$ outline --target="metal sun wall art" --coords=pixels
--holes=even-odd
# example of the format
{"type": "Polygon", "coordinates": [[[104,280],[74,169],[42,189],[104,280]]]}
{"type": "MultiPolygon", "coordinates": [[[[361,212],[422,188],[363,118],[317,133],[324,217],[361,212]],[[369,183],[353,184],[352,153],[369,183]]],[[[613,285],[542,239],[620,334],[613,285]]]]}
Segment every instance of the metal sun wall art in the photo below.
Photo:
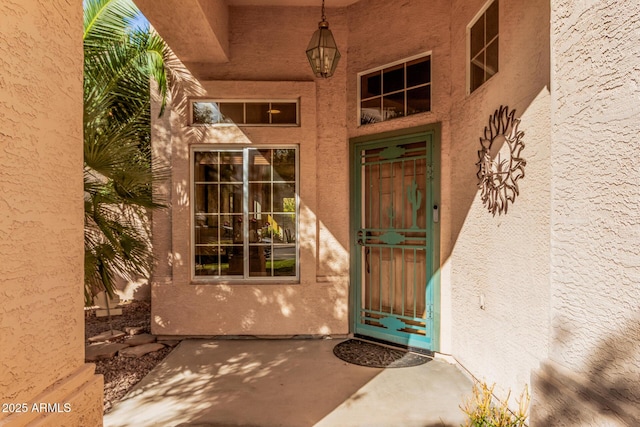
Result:
{"type": "Polygon", "coordinates": [[[517,130],[521,119],[515,117],[515,110],[509,111],[508,106],[500,106],[489,118],[489,125],[485,127],[484,134],[480,139],[481,148],[478,152],[479,160],[476,164],[478,168],[477,176],[479,180],[478,185],[481,190],[481,200],[491,214],[497,214],[507,213],[509,202],[514,203],[516,197],[519,193],[517,181],[525,176],[524,169],[526,161],[520,157],[524,144],[522,140],[525,132],[517,130]]]}

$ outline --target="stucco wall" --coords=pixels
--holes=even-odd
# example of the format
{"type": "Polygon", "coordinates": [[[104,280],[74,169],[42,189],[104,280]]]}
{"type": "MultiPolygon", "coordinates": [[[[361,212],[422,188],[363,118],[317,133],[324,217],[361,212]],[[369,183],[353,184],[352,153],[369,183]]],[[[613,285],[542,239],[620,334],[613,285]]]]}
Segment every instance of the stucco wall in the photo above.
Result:
{"type": "MultiPolygon", "coordinates": [[[[348,232],[348,139],[435,122],[442,122],[441,231],[442,316],[441,351],[451,354],[478,379],[497,383],[499,398],[535,380],[533,425],[553,425],[559,414],[577,423],[633,422],[638,406],[639,337],[637,257],[633,249],[637,240],[638,180],[633,140],[638,128],[638,6],[628,2],[560,0],[502,0],[500,7],[500,72],[473,94],[466,94],[466,27],[484,5],[485,0],[402,1],[366,0],[342,9],[328,9],[327,16],[343,56],[336,75],[331,80],[312,80],[303,52],[319,17],[319,8],[229,8],[229,63],[214,65],[195,62],[188,64],[211,96],[265,96],[270,93],[300,94],[305,106],[302,114],[315,114],[299,130],[302,162],[309,162],[303,173],[303,201],[308,207],[309,228],[304,252],[303,283],[295,286],[238,288],[187,284],[185,231],[170,231],[164,238],[168,267],[153,289],[162,302],[155,317],[157,333],[262,333],[271,329],[280,333],[308,333],[346,331],[348,232]],[[433,112],[366,126],[357,125],[357,73],[427,51],[433,52],[433,112]],[[491,114],[503,104],[516,110],[524,136],[525,177],[519,181],[520,193],[506,215],[492,216],[480,201],[475,172],[480,138],[491,114]],[[206,327],[194,326],[192,306],[200,316],[207,310],[206,327]],[[241,307],[245,321],[228,307],[241,307]],[[334,303],[332,315],[322,311],[334,303]],[[623,421],[614,412],[629,414],[623,421]],[[317,143],[314,153],[307,144],[317,143]]],[[[156,130],[166,143],[169,126],[175,136],[172,149],[164,152],[175,163],[173,194],[175,218],[189,220],[182,195],[188,183],[183,155],[189,143],[228,139],[214,131],[196,138],[184,129],[185,118],[174,113],[172,121],[156,130]]],[[[254,130],[230,136],[259,143],[283,136],[273,130],[254,130]]]]}
{"type": "Polygon", "coordinates": [[[82,9],[80,4],[57,1],[43,3],[34,0],[0,2],[0,187],[0,286],[2,297],[0,308],[0,404],[27,404],[27,413],[10,415],[3,410],[0,414],[0,424],[23,425],[37,417],[44,425],[101,425],[102,409],[102,377],[94,375],[94,365],[84,365],[83,258],[82,115],[82,9]],[[48,416],[32,410],[32,403],[71,403],[70,412],[48,416]]]}
{"type": "Polygon", "coordinates": [[[551,425],[564,418],[566,425],[640,425],[640,304],[640,263],[638,255],[640,192],[638,188],[640,173],[636,160],[640,154],[640,147],[637,142],[640,125],[639,67],[640,49],[640,5],[635,2],[558,0],[552,2],[551,22],[553,95],[552,100],[552,166],[553,181],[551,205],[551,313],[550,362],[543,366],[539,407],[536,418],[539,425],[551,425]],[[568,423],[565,414],[572,414],[568,423]]]}
{"type": "MultiPolygon", "coordinates": [[[[304,53],[313,33],[317,29],[321,14],[319,7],[270,7],[241,6],[229,8],[229,50],[230,60],[224,63],[210,64],[194,62],[187,64],[191,72],[200,80],[243,80],[308,81],[314,78],[304,53]]],[[[326,16],[342,55],[340,69],[346,64],[347,42],[345,9],[326,8],[326,16]]]]}
{"type": "MultiPolygon", "coordinates": [[[[333,244],[324,243],[323,262],[319,259],[318,231],[322,223],[317,202],[318,183],[315,178],[318,167],[316,109],[316,86],[314,82],[266,82],[202,81],[199,95],[223,98],[300,98],[301,127],[273,128],[224,126],[212,127],[189,127],[185,110],[179,108],[171,110],[171,158],[172,172],[171,205],[172,227],[162,223],[162,217],[154,218],[157,229],[153,236],[165,243],[170,242],[170,257],[173,261],[169,276],[153,283],[153,332],[163,335],[313,335],[344,334],[348,333],[348,283],[345,270],[340,270],[340,262],[347,264],[348,257],[338,242],[347,238],[338,234],[333,244]],[[192,144],[299,144],[300,171],[300,284],[257,284],[233,285],[221,283],[191,283],[191,266],[190,228],[185,224],[190,224],[190,165],[189,150],[192,144]]],[[[329,140],[324,144],[335,144],[338,150],[341,141],[329,140]]],[[[340,214],[341,206],[335,202],[334,214],[340,214]]],[[[324,231],[333,235],[333,229],[324,231]]]]}
{"type": "Polygon", "coordinates": [[[451,99],[451,204],[454,208],[451,214],[450,252],[442,256],[451,265],[452,327],[446,333],[452,336],[452,352],[456,359],[476,377],[489,383],[495,383],[498,396],[505,397],[509,388],[517,395],[530,380],[530,373],[547,354],[548,340],[549,273],[550,148],[549,42],[548,34],[549,4],[543,0],[500,1],[499,72],[469,96],[466,92],[466,27],[485,4],[484,0],[452,2],[451,17],[452,84],[451,99]],[[480,138],[489,122],[489,116],[502,105],[508,105],[521,120],[519,129],[524,132],[524,149],[521,154],[526,161],[525,177],[518,182],[520,193],[506,214],[493,216],[481,202],[476,177],[480,138]],[[484,299],[484,310],[480,306],[480,297],[484,299]]]}

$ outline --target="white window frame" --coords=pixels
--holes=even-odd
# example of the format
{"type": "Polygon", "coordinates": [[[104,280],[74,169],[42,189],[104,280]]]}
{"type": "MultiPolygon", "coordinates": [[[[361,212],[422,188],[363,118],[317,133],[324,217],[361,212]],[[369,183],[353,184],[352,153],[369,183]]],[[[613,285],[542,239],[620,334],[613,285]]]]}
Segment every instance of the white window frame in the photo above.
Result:
{"type": "MultiPolygon", "coordinates": [[[[488,0],[473,18],[466,28],[466,54],[465,58],[466,64],[466,95],[471,95],[471,30],[478,20],[483,17],[486,12],[495,0],[488,0]]],[[[500,5],[498,5],[498,22],[500,22],[500,5]]],[[[498,44],[500,39],[500,29],[498,29],[498,33],[496,36],[498,39],[498,44]]],[[[485,83],[491,79],[489,78],[480,85],[476,90],[485,84],[485,83]]],[[[483,49],[485,50],[490,43],[484,43],[483,49]]],[[[500,48],[498,54],[498,64],[500,64],[500,48]]],[[[498,65],[498,70],[494,75],[498,74],[500,68],[498,65]]]]}
{"type": "MultiPolygon", "coordinates": [[[[190,126],[195,127],[222,126],[260,127],[300,127],[300,98],[282,98],[269,99],[265,98],[253,99],[244,98],[240,99],[218,98],[191,98],[189,101],[188,122],[190,126]],[[213,124],[203,123],[194,123],[193,118],[193,103],[241,103],[245,104],[260,103],[296,103],[296,123],[270,124],[272,123],[253,123],[249,124],[241,123],[217,123],[213,124]]],[[[245,119],[246,117],[246,105],[245,107],[245,119]]]]}
{"type": "Polygon", "coordinates": [[[267,144],[253,145],[235,145],[223,144],[219,145],[205,144],[191,145],[189,158],[190,164],[190,218],[189,222],[190,232],[190,259],[191,281],[195,284],[246,284],[273,283],[300,284],[300,278],[300,198],[299,194],[300,184],[300,166],[299,162],[300,150],[300,144],[285,144],[271,145],[267,144]],[[295,204],[296,226],[295,244],[296,270],[295,276],[249,276],[249,260],[248,256],[249,238],[248,221],[243,221],[243,251],[245,255],[243,261],[243,276],[196,276],[195,272],[196,266],[195,257],[196,251],[195,220],[195,197],[196,191],[195,168],[195,152],[234,152],[243,151],[243,203],[242,214],[245,219],[249,214],[249,204],[248,155],[250,149],[295,149],[295,204]]]}
{"type": "MultiPolygon", "coordinates": [[[[367,126],[361,124],[361,77],[365,75],[391,67],[398,65],[407,63],[422,58],[430,57],[430,80],[427,85],[431,87],[431,94],[430,101],[433,101],[433,58],[432,51],[429,51],[418,54],[373,68],[357,73],[357,126],[367,126]]],[[[423,113],[428,113],[432,112],[431,106],[429,111],[423,113]]],[[[406,97],[405,99],[405,113],[406,111],[406,97]]],[[[404,91],[406,92],[406,79],[404,91]]],[[[405,115],[403,118],[409,117],[405,115]]],[[[384,97],[384,94],[380,95],[384,97]]]]}

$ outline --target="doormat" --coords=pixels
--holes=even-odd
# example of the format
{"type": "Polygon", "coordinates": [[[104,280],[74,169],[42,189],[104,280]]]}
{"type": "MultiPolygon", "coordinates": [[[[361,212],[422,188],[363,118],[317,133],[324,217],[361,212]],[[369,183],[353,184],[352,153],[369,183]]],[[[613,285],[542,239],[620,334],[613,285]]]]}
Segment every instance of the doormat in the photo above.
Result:
{"type": "Polygon", "coordinates": [[[432,358],[408,352],[400,349],[396,349],[363,341],[353,339],[349,339],[336,345],[333,350],[334,355],[343,360],[349,363],[368,367],[383,368],[395,368],[417,366],[429,362],[432,358]]]}

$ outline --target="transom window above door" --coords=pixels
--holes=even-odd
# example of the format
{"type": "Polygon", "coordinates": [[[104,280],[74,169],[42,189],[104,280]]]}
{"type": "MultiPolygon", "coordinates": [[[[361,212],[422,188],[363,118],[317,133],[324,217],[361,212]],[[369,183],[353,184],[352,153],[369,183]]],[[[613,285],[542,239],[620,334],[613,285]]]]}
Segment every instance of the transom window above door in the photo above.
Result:
{"type": "Polygon", "coordinates": [[[364,125],[407,116],[431,110],[431,55],[424,54],[419,56],[386,65],[367,71],[358,74],[359,96],[359,109],[360,125],[364,125]]]}
{"type": "Polygon", "coordinates": [[[192,202],[193,206],[193,275],[195,279],[255,280],[298,279],[298,256],[297,147],[280,146],[276,147],[254,147],[219,149],[200,148],[192,150],[193,168],[192,202]]]}

